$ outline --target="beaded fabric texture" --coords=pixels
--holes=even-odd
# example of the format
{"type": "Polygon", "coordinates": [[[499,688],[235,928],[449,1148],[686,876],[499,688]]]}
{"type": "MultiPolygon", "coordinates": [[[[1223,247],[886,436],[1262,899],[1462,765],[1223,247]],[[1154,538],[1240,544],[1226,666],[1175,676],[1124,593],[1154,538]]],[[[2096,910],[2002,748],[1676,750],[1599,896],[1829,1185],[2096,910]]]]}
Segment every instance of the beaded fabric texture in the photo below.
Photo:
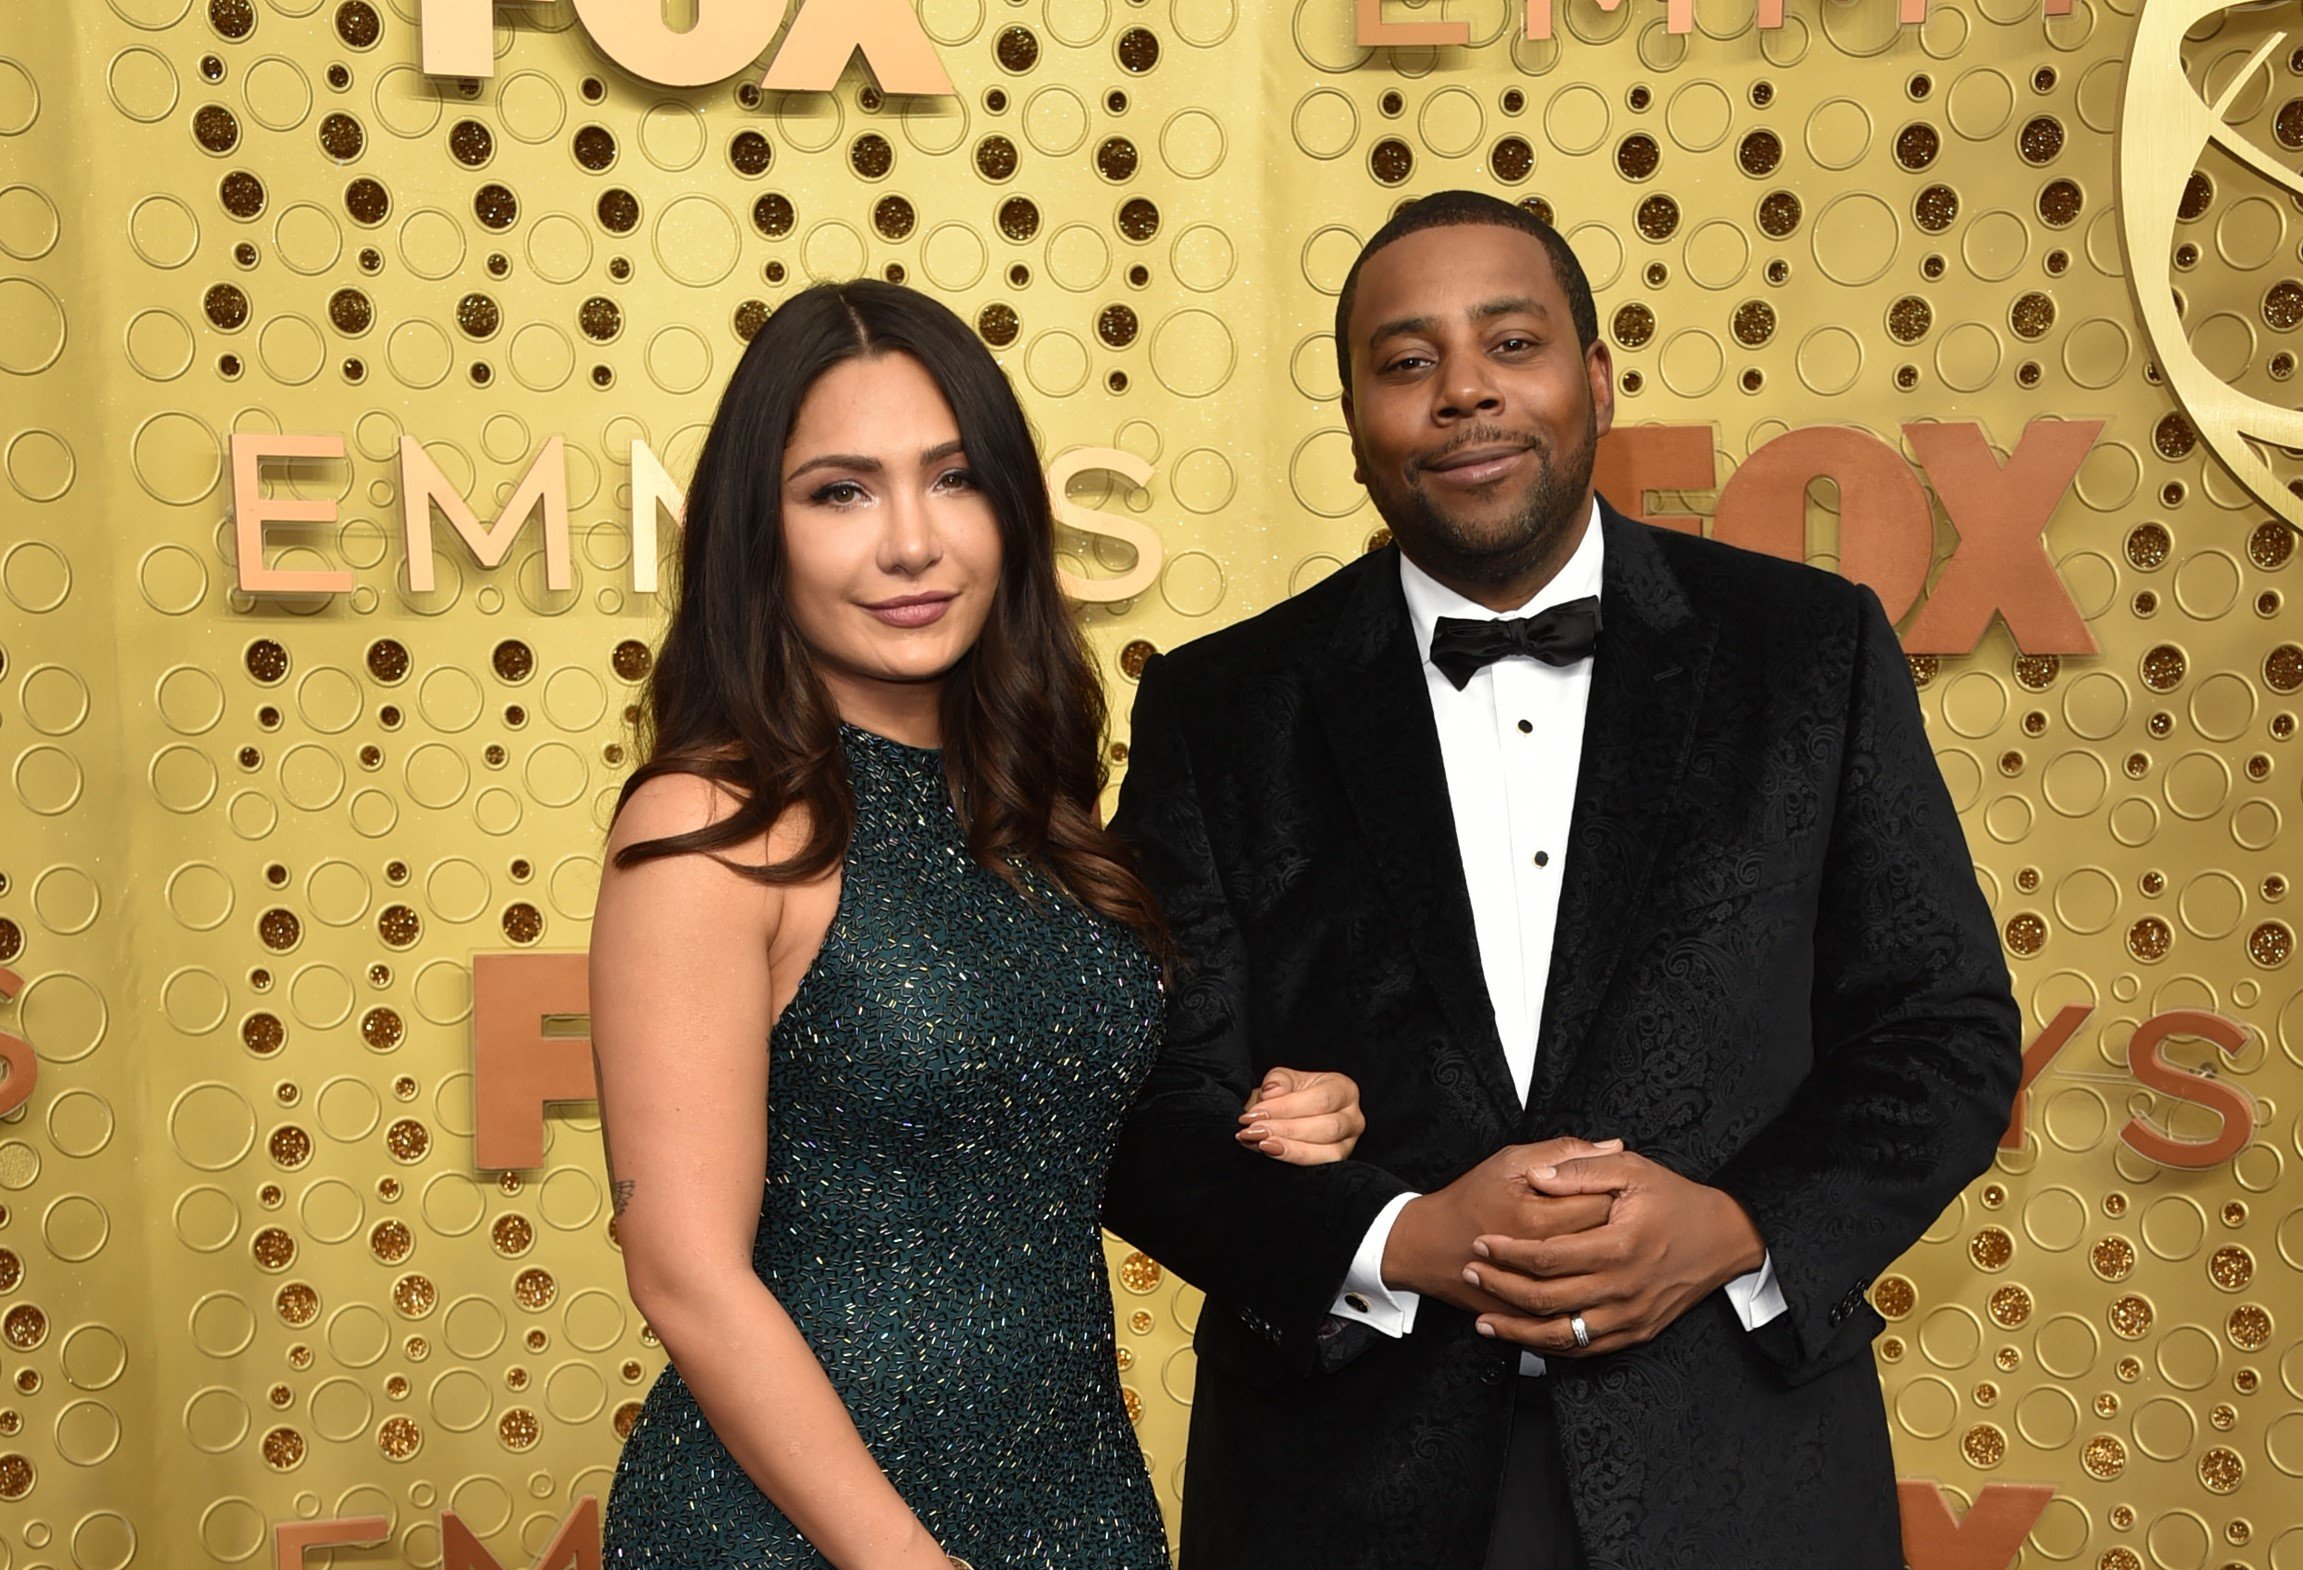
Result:
{"type": "MultiPolygon", "coordinates": [[[[1132,935],[1033,878],[1030,899],[973,860],[947,788],[940,755],[845,726],[841,736],[858,814],[835,916],[819,954],[770,1036],[769,1161],[753,1266],[813,1347],[877,1461],[943,1548],[985,1570],[1166,1570],[1167,1548],[1151,1485],[1121,1398],[1099,1218],[1105,1174],[1120,1127],[1155,1054],[1161,1005],[1157,968],[1132,935]]],[[[616,1469],[604,1539],[610,1564],[693,1570],[829,1565],[752,1483],[712,1431],[675,1366],[653,1385],[616,1469]]]]}

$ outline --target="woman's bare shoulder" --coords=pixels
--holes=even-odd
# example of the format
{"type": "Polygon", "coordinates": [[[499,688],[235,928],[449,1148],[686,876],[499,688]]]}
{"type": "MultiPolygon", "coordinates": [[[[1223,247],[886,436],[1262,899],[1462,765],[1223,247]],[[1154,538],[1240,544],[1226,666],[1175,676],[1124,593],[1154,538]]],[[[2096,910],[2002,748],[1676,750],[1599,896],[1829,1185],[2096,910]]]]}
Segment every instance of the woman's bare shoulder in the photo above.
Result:
{"type": "Polygon", "coordinates": [[[735,787],[694,772],[668,769],[643,780],[620,802],[608,842],[611,854],[633,844],[696,832],[737,814],[747,798],[735,787]]]}
{"type": "MultiPolygon", "coordinates": [[[[749,802],[749,794],[731,783],[694,772],[677,770],[656,774],[641,782],[620,805],[607,843],[610,861],[630,845],[697,832],[738,814],[749,802]]],[[[802,802],[787,805],[767,827],[717,848],[710,854],[731,866],[756,867],[791,857],[805,845],[813,818],[802,802]]]]}

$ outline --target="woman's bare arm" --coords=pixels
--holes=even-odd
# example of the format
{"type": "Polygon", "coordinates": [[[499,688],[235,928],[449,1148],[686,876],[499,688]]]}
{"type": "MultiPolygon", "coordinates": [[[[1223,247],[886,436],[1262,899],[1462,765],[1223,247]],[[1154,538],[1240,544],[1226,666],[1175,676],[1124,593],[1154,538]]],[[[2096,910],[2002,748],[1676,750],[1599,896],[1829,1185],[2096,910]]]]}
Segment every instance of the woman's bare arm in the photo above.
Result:
{"type": "MultiPolygon", "coordinates": [[[[777,1005],[794,991],[798,974],[776,974],[779,958],[812,955],[831,914],[821,891],[765,888],[699,855],[674,856],[616,870],[612,851],[627,843],[691,830],[725,814],[731,804],[705,780],[671,774],[644,783],[618,817],[599,896],[590,955],[591,1025],[619,1233],[631,1297],[668,1350],[716,1434],[762,1492],[841,1570],[944,1570],[946,1558],[872,1457],[847,1410],[798,1328],[751,1268],[765,1174],[769,1031],[777,1005]]],[[[729,859],[757,862],[763,846],[735,846],[729,859]]]]}

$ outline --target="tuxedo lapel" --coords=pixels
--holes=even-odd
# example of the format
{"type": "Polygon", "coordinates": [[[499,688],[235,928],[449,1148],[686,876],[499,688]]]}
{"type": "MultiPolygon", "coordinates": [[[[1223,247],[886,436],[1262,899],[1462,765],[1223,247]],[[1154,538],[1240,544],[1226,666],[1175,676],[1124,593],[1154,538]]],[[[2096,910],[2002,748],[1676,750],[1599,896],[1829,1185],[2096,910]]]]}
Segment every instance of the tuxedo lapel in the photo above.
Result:
{"type": "Polygon", "coordinates": [[[1507,1125],[1518,1120],[1521,1107],[1498,1034],[1484,976],[1434,716],[1398,573],[1396,548],[1388,548],[1369,564],[1334,631],[1330,656],[1315,667],[1313,693],[1347,798],[1369,846],[1401,933],[1440,1000],[1448,1021],[1507,1125]]]}
{"type": "Polygon", "coordinates": [[[1603,503],[1602,631],[1596,653],[1554,946],[1523,1133],[1551,1133],[1552,1105],[1584,1048],[1591,1023],[1612,979],[1626,933],[1632,928],[1680,782],[1707,678],[1716,629],[1697,616],[1644,525],[1626,519],[1603,503]]]}

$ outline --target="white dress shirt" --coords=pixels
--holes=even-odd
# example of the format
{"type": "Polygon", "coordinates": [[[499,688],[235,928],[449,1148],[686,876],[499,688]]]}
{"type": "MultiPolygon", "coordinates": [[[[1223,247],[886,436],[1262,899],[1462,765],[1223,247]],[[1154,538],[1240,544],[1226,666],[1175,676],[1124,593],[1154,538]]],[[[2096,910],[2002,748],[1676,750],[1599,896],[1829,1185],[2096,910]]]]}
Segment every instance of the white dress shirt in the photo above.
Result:
{"type": "MultiPolygon", "coordinates": [[[[1438,619],[1494,620],[1537,614],[1555,605],[1601,594],[1604,543],[1595,504],[1579,545],[1558,574],[1517,610],[1495,612],[1450,590],[1401,556],[1401,579],[1436,724],[1483,975],[1512,1079],[1523,1104],[1530,1086],[1554,943],[1594,660],[1558,667],[1528,658],[1504,658],[1479,670],[1460,691],[1428,660],[1438,619]]],[[[1391,1228],[1413,1193],[1396,1197],[1371,1224],[1332,1311],[1396,1337],[1413,1328],[1420,1295],[1384,1285],[1380,1265],[1391,1228]]],[[[1768,1321],[1787,1308],[1767,1258],[1758,1270],[1726,1284],[1730,1301],[1748,1330],[1768,1321]]],[[[1543,1373],[1543,1359],[1523,1350],[1521,1372],[1543,1373]]]]}

